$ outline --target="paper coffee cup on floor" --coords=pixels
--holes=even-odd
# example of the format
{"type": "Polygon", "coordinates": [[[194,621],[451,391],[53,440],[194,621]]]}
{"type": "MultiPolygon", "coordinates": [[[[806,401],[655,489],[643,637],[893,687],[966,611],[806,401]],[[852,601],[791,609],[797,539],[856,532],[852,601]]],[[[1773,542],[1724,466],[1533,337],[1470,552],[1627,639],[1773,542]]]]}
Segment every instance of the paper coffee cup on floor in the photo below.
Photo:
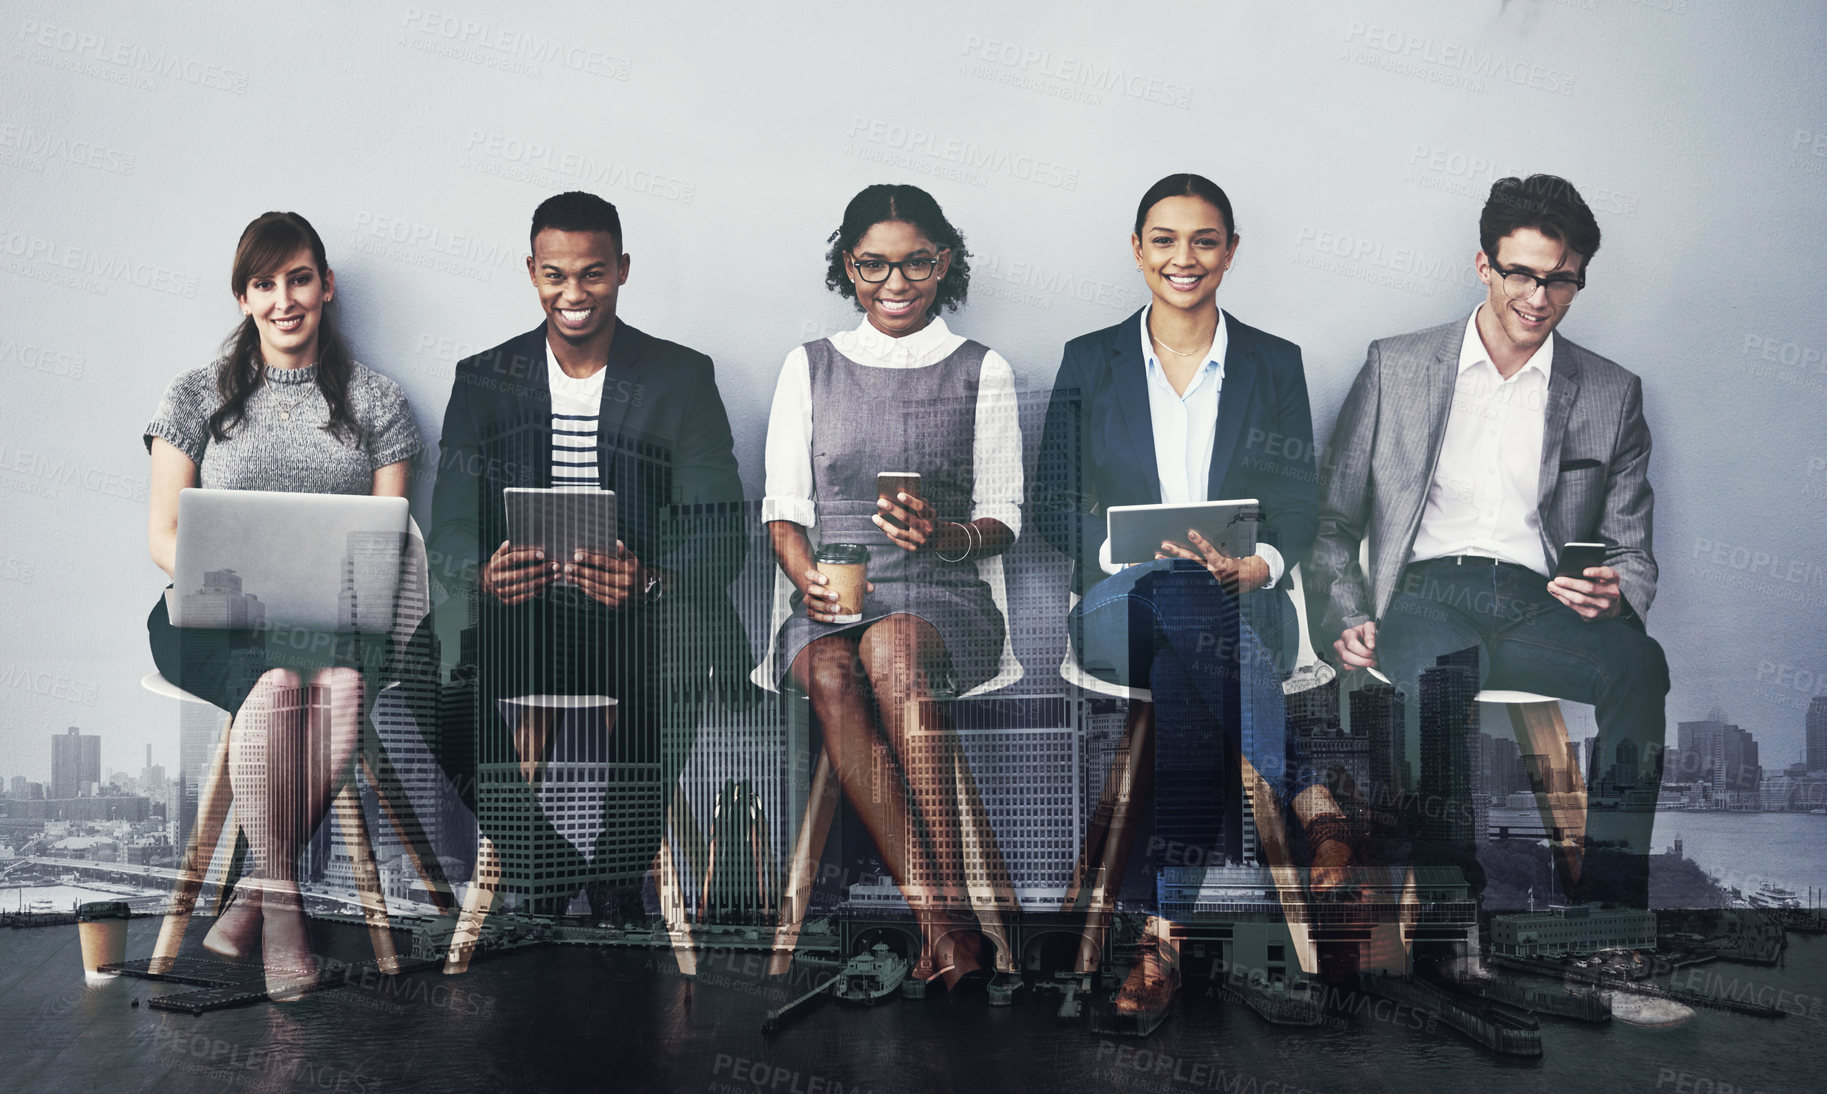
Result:
{"type": "Polygon", "coordinates": [[[88,902],[78,908],[77,915],[81,954],[86,979],[93,981],[113,978],[118,973],[101,971],[102,966],[122,962],[125,958],[126,938],[130,915],[130,908],[124,901],[88,902]]]}

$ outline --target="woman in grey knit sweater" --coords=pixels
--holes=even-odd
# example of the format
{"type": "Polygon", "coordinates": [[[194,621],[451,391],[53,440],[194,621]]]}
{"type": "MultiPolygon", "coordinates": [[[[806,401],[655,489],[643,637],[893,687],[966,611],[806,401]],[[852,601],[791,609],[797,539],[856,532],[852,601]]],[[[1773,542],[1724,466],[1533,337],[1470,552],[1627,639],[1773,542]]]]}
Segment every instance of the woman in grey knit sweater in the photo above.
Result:
{"type": "MultiPolygon", "coordinates": [[[[410,460],[423,445],[400,386],[351,359],[328,312],[336,285],[318,233],[297,213],[268,212],[246,226],[237,249],[230,286],[245,316],[214,364],[186,370],[173,380],[144,436],[151,457],[149,536],[152,559],[170,575],[174,570],[179,493],[189,487],[404,496],[410,460]]],[[[295,998],[315,972],[297,881],[298,857],[326,812],[337,784],[350,767],[367,704],[361,663],[375,654],[343,641],[329,664],[303,665],[285,658],[256,630],[198,631],[172,628],[162,595],[147,620],[154,661],[168,681],[236,714],[230,744],[230,780],[252,842],[252,869],[203,943],[214,953],[234,957],[249,953],[258,937],[272,997],[295,998]],[[305,702],[310,686],[328,702],[305,702]],[[306,760],[328,755],[328,765],[306,760]]]]}

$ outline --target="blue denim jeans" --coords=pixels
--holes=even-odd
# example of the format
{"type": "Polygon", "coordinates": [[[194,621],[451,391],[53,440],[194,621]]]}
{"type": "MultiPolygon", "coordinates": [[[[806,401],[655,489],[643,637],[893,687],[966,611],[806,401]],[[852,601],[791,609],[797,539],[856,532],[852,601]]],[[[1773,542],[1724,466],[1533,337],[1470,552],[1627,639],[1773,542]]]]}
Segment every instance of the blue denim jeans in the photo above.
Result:
{"type": "Polygon", "coordinates": [[[1242,861],[1243,843],[1241,760],[1245,756],[1275,792],[1288,819],[1293,795],[1317,779],[1286,729],[1280,676],[1269,650],[1246,616],[1280,618],[1268,592],[1245,593],[1243,607],[1198,564],[1182,560],[1159,560],[1112,575],[1091,589],[1069,617],[1069,634],[1080,665],[1091,674],[1120,685],[1151,688],[1155,705],[1156,751],[1155,785],[1156,845],[1186,848],[1179,865],[1242,861]],[[1249,599],[1259,597],[1265,610],[1254,611],[1249,599]]]}

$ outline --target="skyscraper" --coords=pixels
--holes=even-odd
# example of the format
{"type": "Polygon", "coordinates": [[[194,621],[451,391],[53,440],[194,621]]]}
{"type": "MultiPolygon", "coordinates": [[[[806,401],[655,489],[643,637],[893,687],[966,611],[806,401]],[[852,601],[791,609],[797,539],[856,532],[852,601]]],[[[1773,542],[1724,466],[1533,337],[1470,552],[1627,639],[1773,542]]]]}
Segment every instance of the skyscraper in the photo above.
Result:
{"type": "Polygon", "coordinates": [[[965,700],[951,704],[953,723],[1018,900],[1024,907],[1057,908],[1071,877],[1076,857],[1080,811],[1080,717],[1084,704],[1057,692],[1048,696],[965,700]]]}
{"type": "Polygon", "coordinates": [[[1365,796],[1369,806],[1380,811],[1391,810],[1404,791],[1412,784],[1407,757],[1405,698],[1389,684],[1372,680],[1353,691],[1349,698],[1350,728],[1353,736],[1365,737],[1369,783],[1365,796]]]}
{"type": "MultiPolygon", "coordinates": [[[[1250,689],[1227,683],[1222,689],[1224,711],[1208,711],[1197,688],[1179,688],[1171,695],[1155,693],[1156,724],[1183,727],[1180,732],[1155,736],[1155,832],[1164,847],[1184,847],[1196,861],[1182,868],[1202,871],[1205,864],[1245,863],[1242,819],[1245,814],[1239,757],[1227,745],[1226,728],[1237,727],[1243,754],[1250,755],[1255,736],[1246,697],[1250,689]]],[[[1156,596],[1160,612],[1191,617],[1203,608],[1195,584],[1157,579],[1156,596]]],[[[1251,679],[1251,652],[1238,642],[1234,615],[1224,630],[1216,629],[1211,639],[1223,649],[1238,649],[1239,680],[1251,679]]],[[[1192,575],[1198,580],[1208,580],[1203,573],[1192,575]]],[[[1264,773],[1272,779],[1282,773],[1264,773]]]]}
{"type": "Polygon", "coordinates": [[[1362,798],[1368,794],[1371,780],[1369,739],[1359,731],[1344,732],[1340,716],[1339,683],[1336,677],[1322,685],[1287,696],[1285,702],[1287,730],[1300,742],[1310,764],[1339,798],[1362,798]]]}
{"type": "MultiPolygon", "coordinates": [[[[418,627],[428,608],[420,543],[393,533],[351,533],[338,604],[344,626],[376,627],[389,618],[394,621],[389,665],[373,686],[383,689],[375,697],[368,716],[381,750],[370,764],[374,777],[388,784],[373,789],[408,811],[429,845],[424,851],[467,858],[473,847],[467,838],[458,846],[445,845],[445,798],[439,765],[442,743],[438,642],[430,627],[418,627]],[[387,565],[398,569],[397,583],[384,579],[387,565]]],[[[373,856],[378,863],[389,863],[410,850],[379,808],[366,817],[373,856]]],[[[356,888],[352,857],[342,843],[341,827],[328,823],[333,844],[325,879],[347,888],[356,888]]],[[[408,867],[407,892],[419,881],[408,867]]]]}
{"type": "MultiPolygon", "coordinates": [[[[622,660],[608,676],[644,690],[619,696],[612,707],[591,696],[482,697],[475,714],[478,820],[502,859],[499,892],[508,904],[528,910],[561,910],[581,888],[599,916],[639,915],[644,880],[654,867],[670,813],[685,845],[723,833],[754,850],[749,861],[765,864],[759,841],[776,821],[769,797],[780,792],[784,747],[749,735],[736,750],[724,749],[713,765],[721,776],[699,801],[703,816],[678,814],[680,775],[695,751],[705,716],[707,665],[728,667],[716,633],[694,625],[690,594],[679,593],[638,617],[624,616],[613,641],[579,627],[555,628],[539,636],[538,648],[512,649],[513,635],[499,636],[495,653],[562,660],[576,656],[561,645],[576,642],[595,656],[622,660]],[[551,742],[535,784],[530,787],[513,739],[515,726],[550,724],[551,742]],[[754,765],[730,780],[733,763],[754,765]],[[652,675],[636,680],[636,666],[652,675]]],[[[673,557],[715,574],[762,529],[755,507],[739,503],[676,505],[659,512],[654,561],[663,568],[673,557]]],[[[640,479],[655,496],[670,497],[671,453],[651,444],[625,440],[618,458],[618,473],[640,479]]],[[[453,676],[446,710],[458,716],[469,686],[453,676]]],[[[715,690],[734,696],[745,685],[738,680],[712,680],[715,690]]],[[[687,864],[696,847],[676,847],[672,870],[687,864]]],[[[553,587],[543,596],[581,600],[582,591],[553,587]]],[[[734,899],[734,914],[747,915],[761,898],[734,899]]],[[[682,908],[679,892],[659,894],[670,909],[682,908]]],[[[709,860],[702,856],[685,875],[687,885],[709,860]]],[[[758,729],[757,718],[737,719],[748,730],[758,729]]]]}
{"type": "Polygon", "coordinates": [[[153,765],[151,745],[146,745],[146,763],[140,774],[141,792],[152,799],[163,800],[166,786],[166,772],[163,765],[153,765]]]}
{"type": "Polygon", "coordinates": [[[1704,719],[1679,722],[1677,741],[1680,755],[1677,767],[1679,780],[1683,782],[1710,783],[1713,776],[1715,756],[1718,751],[1718,740],[1726,724],[1724,712],[1715,706],[1704,719]]]}
{"type": "MultiPolygon", "coordinates": [[[[662,808],[657,744],[621,720],[619,708],[583,705],[555,711],[551,741],[536,783],[529,788],[510,734],[504,730],[482,736],[479,752],[479,820],[492,836],[501,860],[500,894],[509,906],[535,912],[561,912],[580,889],[593,887],[619,901],[638,886],[652,862],[652,845],[646,837],[659,830],[662,808]]],[[[483,709],[480,717],[505,720],[516,712],[505,700],[498,711],[483,709]]]]}
{"type": "Polygon", "coordinates": [[[81,734],[79,728],[71,726],[64,735],[53,735],[51,798],[60,799],[90,796],[101,780],[100,739],[98,735],[81,734]]]}
{"type": "MultiPolygon", "coordinates": [[[[1324,684],[1285,696],[1285,715],[1289,731],[1297,733],[1336,731],[1341,727],[1339,695],[1339,678],[1335,677],[1324,684]]],[[[1359,734],[1354,728],[1354,736],[1359,734]]]]}
{"type": "MultiPolygon", "coordinates": [[[[719,702],[714,689],[680,690],[670,691],[661,733],[667,769],[679,775],[666,783],[668,837],[681,887],[682,910],[699,922],[745,923],[770,920],[776,913],[803,813],[814,756],[810,755],[809,704],[803,695],[783,694],[745,706],[719,702]]],[[[767,619],[777,570],[758,502],[676,507],[667,514],[666,528],[675,547],[692,540],[712,543],[733,535],[749,535],[746,561],[729,591],[743,617],[767,619]]],[[[707,659],[713,651],[702,647],[704,633],[676,627],[662,636],[667,660],[680,664],[707,659]]],[[[831,826],[827,858],[839,840],[839,825],[831,826]]],[[[835,900],[835,892],[820,892],[817,901],[835,900]]]]}
{"type": "Polygon", "coordinates": [[[1827,695],[1821,695],[1813,698],[1805,716],[1806,756],[1805,762],[1808,770],[1813,771],[1827,770],[1827,695]]]}
{"type": "Polygon", "coordinates": [[[221,629],[259,627],[264,621],[264,605],[257,597],[244,593],[242,577],[232,569],[205,571],[202,586],[182,594],[182,609],[186,628],[221,629]]]}
{"type": "Polygon", "coordinates": [[[201,787],[225,721],[225,713],[207,703],[186,701],[178,704],[179,720],[179,763],[167,782],[166,794],[167,812],[167,835],[175,851],[181,855],[196,819],[201,787]]]}
{"type": "MultiPolygon", "coordinates": [[[[1762,777],[1757,744],[1752,734],[1729,722],[1721,709],[1715,706],[1704,720],[1678,722],[1679,781],[1704,784],[1716,802],[1731,794],[1755,793],[1762,777]]],[[[1603,775],[1606,765],[1618,763],[1618,757],[1601,757],[1597,766],[1603,775]]]]}
{"type": "Polygon", "coordinates": [[[1128,708],[1126,701],[1093,694],[1079,697],[1079,717],[1084,729],[1081,751],[1080,811],[1078,837],[1081,842],[1086,838],[1095,812],[1099,805],[1106,779],[1110,778],[1122,742],[1128,708]]]}
{"type": "MultiPolygon", "coordinates": [[[[1474,842],[1483,844],[1488,838],[1489,827],[1488,820],[1491,797],[1488,778],[1489,762],[1485,746],[1492,738],[1469,726],[1466,733],[1468,792],[1471,833],[1474,842]]],[[[1472,718],[1476,718],[1476,704],[1472,705],[1472,718]]]]}
{"type": "Polygon", "coordinates": [[[1320,775],[1327,786],[1333,788],[1336,797],[1356,797],[1365,793],[1370,784],[1369,765],[1370,761],[1368,741],[1364,738],[1344,732],[1337,727],[1295,730],[1300,739],[1309,762],[1320,775]]]}
{"type": "Polygon", "coordinates": [[[1506,797],[1513,793],[1530,789],[1521,758],[1519,746],[1507,737],[1494,737],[1489,734],[1481,734],[1480,745],[1484,759],[1483,768],[1488,793],[1494,798],[1506,797]]]}
{"type": "Polygon", "coordinates": [[[1421,749],[1420,792],[1423,798],[1422,837],[1441,842],[1468,843],[1476,839],[1474,740],[1478,730],[1478,713],[1473,699],[1478,689],[1478,651],[1476,647],[1437,658],[1436,666],[1421,673],[1419,684],[1419,730],[1421,749]]]}
{"type": "MultiPolygon", "coordinates": [[[[404,592],[423,601],[424,589],[407,589],[400,580],[402,558],[406,556],[407,534],[370,531],[358,531],[347,534],[338,595],[338,621],[344,629],[385,633],[407,605],[399,603],[398,594],[404,592]]],[[[423,603],[418,606],[418,617],[423,615],[423,603]]]]}
{"type": "Polygon", "coordinates": [[[329,687],[301,684],[271,689],[271,703],[250,705],[239,712],[235,732],[266,743],[266,747],[244,749],[231,755],[230,775],[237,790],[251,789],[251,794],[238,794],[234,814],[247,838],[254,861],[270,875],[289,878],[293,864],[276,859],[300,850],[310,851],[298,865],[299,874],[308,878],[321,878],[329,855],[329,841],[323,824],[315,834],[304,826],[314,788],[331,783],[329,734],[315,734],[316,749],[309,748],[314,735],[279,733],[278,725],[301,725],[314,718],[327,723],[331,698],[329,687]],[[292,840],[302,836],[303,848],[294,846],[292,840]],[[261,794],[264,801],[239,800],[261,794]]]}
{"type": "Polygon", "coordinates": [[[1758,744],[1753,734],[1733,724],[1720,737],[1720,763],[1716,765],[1715,785],[1731,792],[1755,793],[1761,783],[1762,775],[1758,744]]]}

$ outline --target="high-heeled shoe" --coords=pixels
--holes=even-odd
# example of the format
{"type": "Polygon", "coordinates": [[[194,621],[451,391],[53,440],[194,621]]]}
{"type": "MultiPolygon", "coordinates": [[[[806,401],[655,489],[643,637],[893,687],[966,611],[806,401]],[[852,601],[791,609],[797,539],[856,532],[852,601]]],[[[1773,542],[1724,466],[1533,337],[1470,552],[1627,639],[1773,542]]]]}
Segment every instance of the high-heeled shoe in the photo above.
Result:
{"type": "Polygon", "coordinates": [[[201,944],[206,951],[229,960],[240,960],[249,953],[260,928],[260,887],[246,879],[241,879],[230,891],[219,914],[201,944]]]}
{"type": "Polygon", "coordinates": [[[305,921],[302,895],[295,888],[289,891],[274,889],[263,894],[262,950],[267,997],[276,1002],[294,1001],[316,987],[318,977],[317,960],[311,947],[308,926],[305,921]]]}

